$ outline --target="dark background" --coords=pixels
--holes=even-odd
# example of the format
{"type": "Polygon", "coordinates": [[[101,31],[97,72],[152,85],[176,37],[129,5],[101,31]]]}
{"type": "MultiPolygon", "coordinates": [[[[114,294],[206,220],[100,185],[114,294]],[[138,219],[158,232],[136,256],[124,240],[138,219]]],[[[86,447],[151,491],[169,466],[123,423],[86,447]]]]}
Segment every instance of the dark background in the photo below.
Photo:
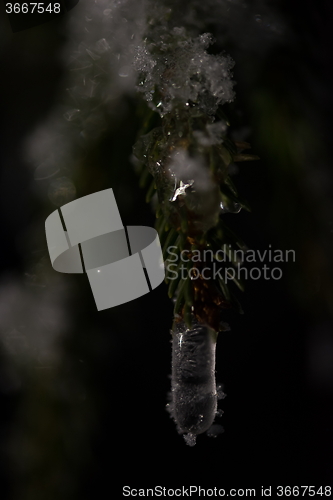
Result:
{"type": "MultiPolygon", "coordinates": [[[[284,263],[282,280],[247,281],[245,293],[239,296],[245,314],[229,313],[226,318],[232,330],[219,335],[217,350],[217,381],[223,383],[227,398],[219,403],[225,414],[219,421],[226,432],[215,439],[200,435],[194,448],[186,446],[165,409],[170,384],[172,307],[165,285],[130,303],[97,313],[86,277],[68,274],[58,287],[67,296],[65,306],[70,321],[59,334],[57,363],[47,369],[36,370],[33,362],[9,357],[4,340],[1,347],[1,392],[2,494],[24,499],[89,498],[103,493],[121,495],[121,486],[142,487],[192,485],[241,488],[266,486],[333,485],[333,339],[332,324],[333,302],[332,260],[333,216],[333,176],[330,152],[332,104],[332,5],[327,1],[274,2],[286,20],[291,35],[259,58],[242,59],[242,49],[231,43],[226,49],[236,61],[237,100],[227,108],[235,138],[245,134],[261,161],[240,164],[234,180],[253,212],[225,215],[225,220],[251,248],[263,250],[269,247],[296,250],[296,263],[284,263]]],[[[42,271],[34,271],[34,284],[26,276],[23,289],[41,301],[44,288],[36,292],[36,281],[52,275],[44,235],[44,219],[55,209],[49,199],[36,195],[32,170],[27,167],[21,148],[22,141],[43,120],[56,101],[57,92],[64,70],[55,54],[66,39],[62,18],[13,35],[1,4],[3,37],[1,51],[1,110],[2,132],[0,193],[2,310],[5,315],[13,302],[6,302],[6,287],[25,276],[28,270],[42,265],[42,271]]],[[[110,121],[107,132],[82,160],[80,175],[76,180],[78,197],[112,186],[114,190],[124,225],[154,225],[154,217],[129,159],[141,122],[136,97],[128,98],[119,119],[110,121]]]]}

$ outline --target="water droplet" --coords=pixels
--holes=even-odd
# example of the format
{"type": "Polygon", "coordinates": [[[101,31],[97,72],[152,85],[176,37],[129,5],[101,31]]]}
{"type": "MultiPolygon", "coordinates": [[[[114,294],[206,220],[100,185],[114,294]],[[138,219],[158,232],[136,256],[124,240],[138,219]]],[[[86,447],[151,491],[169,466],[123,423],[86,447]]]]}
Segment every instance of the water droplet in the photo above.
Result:
{"type": "Polygon", "coordinates": [[[224,199],[224,200],[220,202],[220,208],[222,213],[238,213],[240,212],[242,208],[240,204],[234,202],[228,199],[224,199]]]}

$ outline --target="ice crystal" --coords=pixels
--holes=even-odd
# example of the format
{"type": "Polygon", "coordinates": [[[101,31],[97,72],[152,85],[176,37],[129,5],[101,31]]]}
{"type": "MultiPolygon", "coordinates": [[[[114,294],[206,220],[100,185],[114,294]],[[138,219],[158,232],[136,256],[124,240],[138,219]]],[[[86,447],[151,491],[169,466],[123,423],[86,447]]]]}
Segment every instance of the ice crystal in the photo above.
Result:
{"type": "Polygon", "coordinates": [[[217,397],[215,377],[215,355],[216,339],[208,328],[203,325],[197,325],[191,330],[187,328],[180,322],[173,331],[172,354],[172,381],[171,402],[167,408],[176,424],[178,432],[183,435],[187,444],[191,446],[195,445],[197,435],[207,431],[212,425],[216,415],[217,407],[217,397]]]}

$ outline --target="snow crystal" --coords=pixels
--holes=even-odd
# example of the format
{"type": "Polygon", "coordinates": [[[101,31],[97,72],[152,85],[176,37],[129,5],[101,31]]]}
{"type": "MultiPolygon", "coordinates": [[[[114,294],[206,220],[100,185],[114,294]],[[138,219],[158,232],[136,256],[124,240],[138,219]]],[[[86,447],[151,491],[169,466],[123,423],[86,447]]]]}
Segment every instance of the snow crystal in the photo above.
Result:
{"type": "Polygon", "coordinates": [[[229,56],[208,54],[207,49],[213,41],[212,36],[206,33],[194,39],[188,36],[184,28],[174,28],[170,34],[165,27],[155,34],[153,43],[144,40],[142,45],[138,46],[134,64],[135,69],[140,73],[140,82],[137,89],[145,94],[158,92],[158,108],[151,98],[149,102],[151,107],[159,112],[162,116],[170,111],[180,104],[186,105],[190,101],[208,114],[213,114],[219,105],[233,100],[234,96],[232,76],[230,71],[234,63],[229,56]]]}
{"type": "Polygon", "coordinates": [[[223,386],[222,384],[218,384],[217,387],[217,394],[218,400],[224,399],[226,396],[226,395],[223,390],[223,386]]]}
{"type": "Polygon", "coordinates": [[[192,447],[195,446],[196,442],[196,435],[191,433],[184,434],[184,439],[187,445],[192,447]]]}

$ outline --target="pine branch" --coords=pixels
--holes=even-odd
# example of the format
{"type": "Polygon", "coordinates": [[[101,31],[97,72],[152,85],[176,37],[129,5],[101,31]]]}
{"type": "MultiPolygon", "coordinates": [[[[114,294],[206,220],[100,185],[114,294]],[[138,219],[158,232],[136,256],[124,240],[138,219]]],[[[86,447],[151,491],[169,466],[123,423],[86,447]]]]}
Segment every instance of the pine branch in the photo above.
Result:
{"type": "MultiPolygon", "coordinates": [[[[169,285],[168,294],[174,301],[174,324],[183,320],[189,328],[195,320],[207,325],[217,332],[223,329],[221,310],[239,305],[225,279],[206,279],[202,272],[208,265],[204,258],[206,249],[216,252],[228,247],[228,258],[232,263],[233,249],[245,247],[244,243],[224,224],[223,213],[238,213],[241,209],[250,210],[246,201],[241,200],[229,174],[229,167],[233,162],[255,160],[257,156],[242,153],[251,147],[248,143],[232,141],[228,136],[229,122],[222,109],[226,95],[233,99],[230,69],[233,63],[224,56],[211,56],[206,50],[212,38],[206,34],[194,40],[188,37],[185,30],[176,28],[167,35],[158,37],[153,32],[146,38],[154,41],[139,50],[137,65],[143,69],[139,81],[139,90],[143,90],[149,106],[140,136],[133,149],[140,175],[140,185],[147,188],[146,201],[153,201],[156,212],[156,225],[163,249],[166,267],[166,281],[169,285]],[[176,247],[178,265],[171,270],[168,255],[171,246],[176,247]],[[185,276],[180,274],[183,269],[181,257],[185,252],[188,259],[185,276]],[[185,64],[185,55],[192,58],[189,64],[185,64]],[[194,51],[201,53],[199,59],[195,57],[194,51]]],[[[231,277],[236,285],[243,291],[243,284],[231,277]]]]}

